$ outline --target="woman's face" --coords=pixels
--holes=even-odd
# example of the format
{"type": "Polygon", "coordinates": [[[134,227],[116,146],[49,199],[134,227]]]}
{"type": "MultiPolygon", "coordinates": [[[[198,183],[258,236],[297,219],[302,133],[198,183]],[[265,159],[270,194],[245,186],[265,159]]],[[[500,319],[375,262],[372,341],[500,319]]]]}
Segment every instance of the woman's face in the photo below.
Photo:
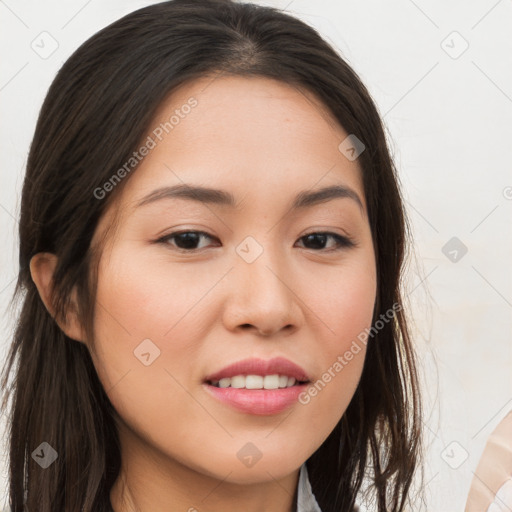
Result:
{"type": "MultiPolygon", "coordinates": [[[[345,412],[360,379],[366,350],[362,342],[349,360],[345,355],[361,332],[370,327],[376,294],[375,258],[358,159],[347,158],[338,146],[350,135],[340,128],[312,96],[280,82],[264,78],[208,77],[179,87],[162,105],[148,133],[147,150],[139,151],[140,162],[119,198],[120,223],[102,252],[99,268],[93,360],[102,383],[121,420],[119,424],[124,462],[138,458],[140,465],[157,463],[161,474],[183,467],[209,477],[236,483],[262,482],[292,474],[321,445],[345,412]],[[235,363],[254,358],[263,364],[229,369],[221,381],[217,372],[235,363]],[[339,187],[338,192],[319,202],[307,197],[326,187],[339,187]],[[179,186],[213,188],[222,192],[196,192],[176,195],[179,186]],[[274,389],[293,383],[292,376],[309,383],[274,389]],[[290,363],[302,368],[303,376],[296,375],[290,363]],[[276,357],[286,364],[265,366],[276,357]]],[[[112,221],[112,209],[101,220],[94,241],[112,221]]]]}

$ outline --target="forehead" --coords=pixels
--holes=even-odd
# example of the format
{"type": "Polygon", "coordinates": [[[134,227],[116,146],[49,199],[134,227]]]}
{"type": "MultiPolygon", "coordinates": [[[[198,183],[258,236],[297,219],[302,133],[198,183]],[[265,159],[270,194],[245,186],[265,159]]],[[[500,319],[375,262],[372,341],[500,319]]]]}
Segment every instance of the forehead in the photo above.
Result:
{"type": "MultiPolygon", "coordinates": [[[[272,159],[277,160],[285,156],[289,159],[300,158],[305,152],[314,157],[321,153],[324,158],[334,158],[339,156],[338,144],[347,134],[331,114],[325,105],[310,92],[292,85],[265,77],[217,76],[208,76],[182,85],[165,100],[158,110],[150,127],[149,134],[164,128],[163,140],[158,141],[160,151],[154,153],[161,154],[167,149],[176,151],[179,145],[183,150],[201,147],[204,157],[215,156],[222,150],[222,159],[233,160],[242,154],[256,157],[255,164],[260,163],[265,155],[267,163],[272,159]],[[187,106],[191,101],[197,104],[191,109],[187,106]],[[172,128],[167,125],[173,117],[172,128]]],[[[281,170],[284,164],[280,161],[281,170]]]]}
{"type": "Polygon", "coordinates": [[[157,187],[193,184],[225,189],[249,207],[256,205],[260,209],[271,208],[274,203],[286,202],[299,191],[340,184],[355,190],[366,208],[360,167],[356,161],[349,161],[337,147],[349,135],[321,102],[310,92],[276,80],[261,77],[209,76],[185,83],[173,91],[160,106],[150,124],[147,135],[153,142],[152,147],[142,159],[124,187],[120,200],[124,207],[131,208],[157,187]]]}

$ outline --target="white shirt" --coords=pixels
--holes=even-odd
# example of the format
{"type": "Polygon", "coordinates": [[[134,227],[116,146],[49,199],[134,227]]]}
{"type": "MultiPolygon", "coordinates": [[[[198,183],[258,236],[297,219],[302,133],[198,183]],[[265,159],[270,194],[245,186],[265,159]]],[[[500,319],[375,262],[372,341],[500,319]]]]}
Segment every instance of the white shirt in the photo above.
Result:
{"type": "Polygon", "coordinates": [[[297,512],[322,512],[316,500],[312,491],[311,485],[309,481],[306,463],[304,463],[301,467],[299,475],[298,487],[297,508],[297,512]]]}

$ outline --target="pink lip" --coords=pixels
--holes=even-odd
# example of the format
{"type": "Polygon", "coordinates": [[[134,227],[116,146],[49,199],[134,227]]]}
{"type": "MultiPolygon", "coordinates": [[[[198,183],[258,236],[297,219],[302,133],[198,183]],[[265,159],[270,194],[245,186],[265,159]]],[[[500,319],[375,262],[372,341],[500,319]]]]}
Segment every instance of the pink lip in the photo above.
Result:
{"type": "Polygon", "coordinates": [[[286,375],[290,377],[294,377],[297,381],[309,381],[310,379],[304,369],[289,360],[282,357],[277,357],[269,360],[254,358],[245,359],[234,363],[206,377],[205,381],[209,381],[220,380],[221,378],[232,377],[238,375],[259,375],[263,376],[275,374],[286,375]]]}
{"type": "Polygon", "coordinates": [[[268,390],[262,389],[255,389],[219,388],[204,382],[206,390],[222,402],[227,404],[243,412],[258,415],[269,415],[279,413],[298,401],[298,396],[304,391],[308,384],[295,385],[288,388],[284,388],[268,390]]]}
{"type": "Polygon", "coordinates": [[[253,358],[242,360],[232,364],[208,376],[203,384],[206,390],[219,400],[243,412],[258,415],[266,415],[277,414],[290,406],[297,401],[299,395],[306,388],[307,384],[297,384],[291,387],[268,390],[262,389],[219,388],[209,383],[227,377],[232,377],[238,375],[259,375],[263,376],[275,374],[293,377],[298,381],[311,381],[304,369],[284,357],[279,357],[268,360],[253,358]]]}

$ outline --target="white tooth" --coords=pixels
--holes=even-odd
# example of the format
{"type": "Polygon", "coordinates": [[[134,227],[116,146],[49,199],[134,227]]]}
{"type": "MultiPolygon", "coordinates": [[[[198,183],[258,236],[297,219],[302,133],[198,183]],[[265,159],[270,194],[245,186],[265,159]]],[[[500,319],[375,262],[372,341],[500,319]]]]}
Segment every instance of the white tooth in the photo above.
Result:
{"type": "Polygon", "coordinates": [[[273,389],[284,388],[293,386],[296,382],[296,378],[283,375],[274,374],[272,375],[268,375],[264,377],[259,375],[237,375],[230,378],[223,378],[218,381],[212,381],[212,385],[218,385],[219,388],[225,388],[230,387],[239,389],[243,388],[248,389],[273,389]]]}
{"type": "Polygon", "coordinates": [[[231,378],[221,378],[219,381],[219,387],[222,388],[226,388],[230,386],[231,382],[231,378]]]}
{"type": "Polygon", "coordinates": [[[264,389],[278,389],[279,387],[279,375],[275,374],[273,375],[268,375],[264,377],[263,381],[263,385],[264,389]]]}
{"type": "Polygon", "coordinates": [[[246,389],[262,389],[263,387],[263,377],[258,375],[247,375],[245,385],[246,389]]]}
{"type": "Polygon", "coordinates": [[[244,388],[246,384],[246,377],[243,375],[236,375],[238,376],[233,376],[231,379],[231,387],[234,388],[244,388]]]}

